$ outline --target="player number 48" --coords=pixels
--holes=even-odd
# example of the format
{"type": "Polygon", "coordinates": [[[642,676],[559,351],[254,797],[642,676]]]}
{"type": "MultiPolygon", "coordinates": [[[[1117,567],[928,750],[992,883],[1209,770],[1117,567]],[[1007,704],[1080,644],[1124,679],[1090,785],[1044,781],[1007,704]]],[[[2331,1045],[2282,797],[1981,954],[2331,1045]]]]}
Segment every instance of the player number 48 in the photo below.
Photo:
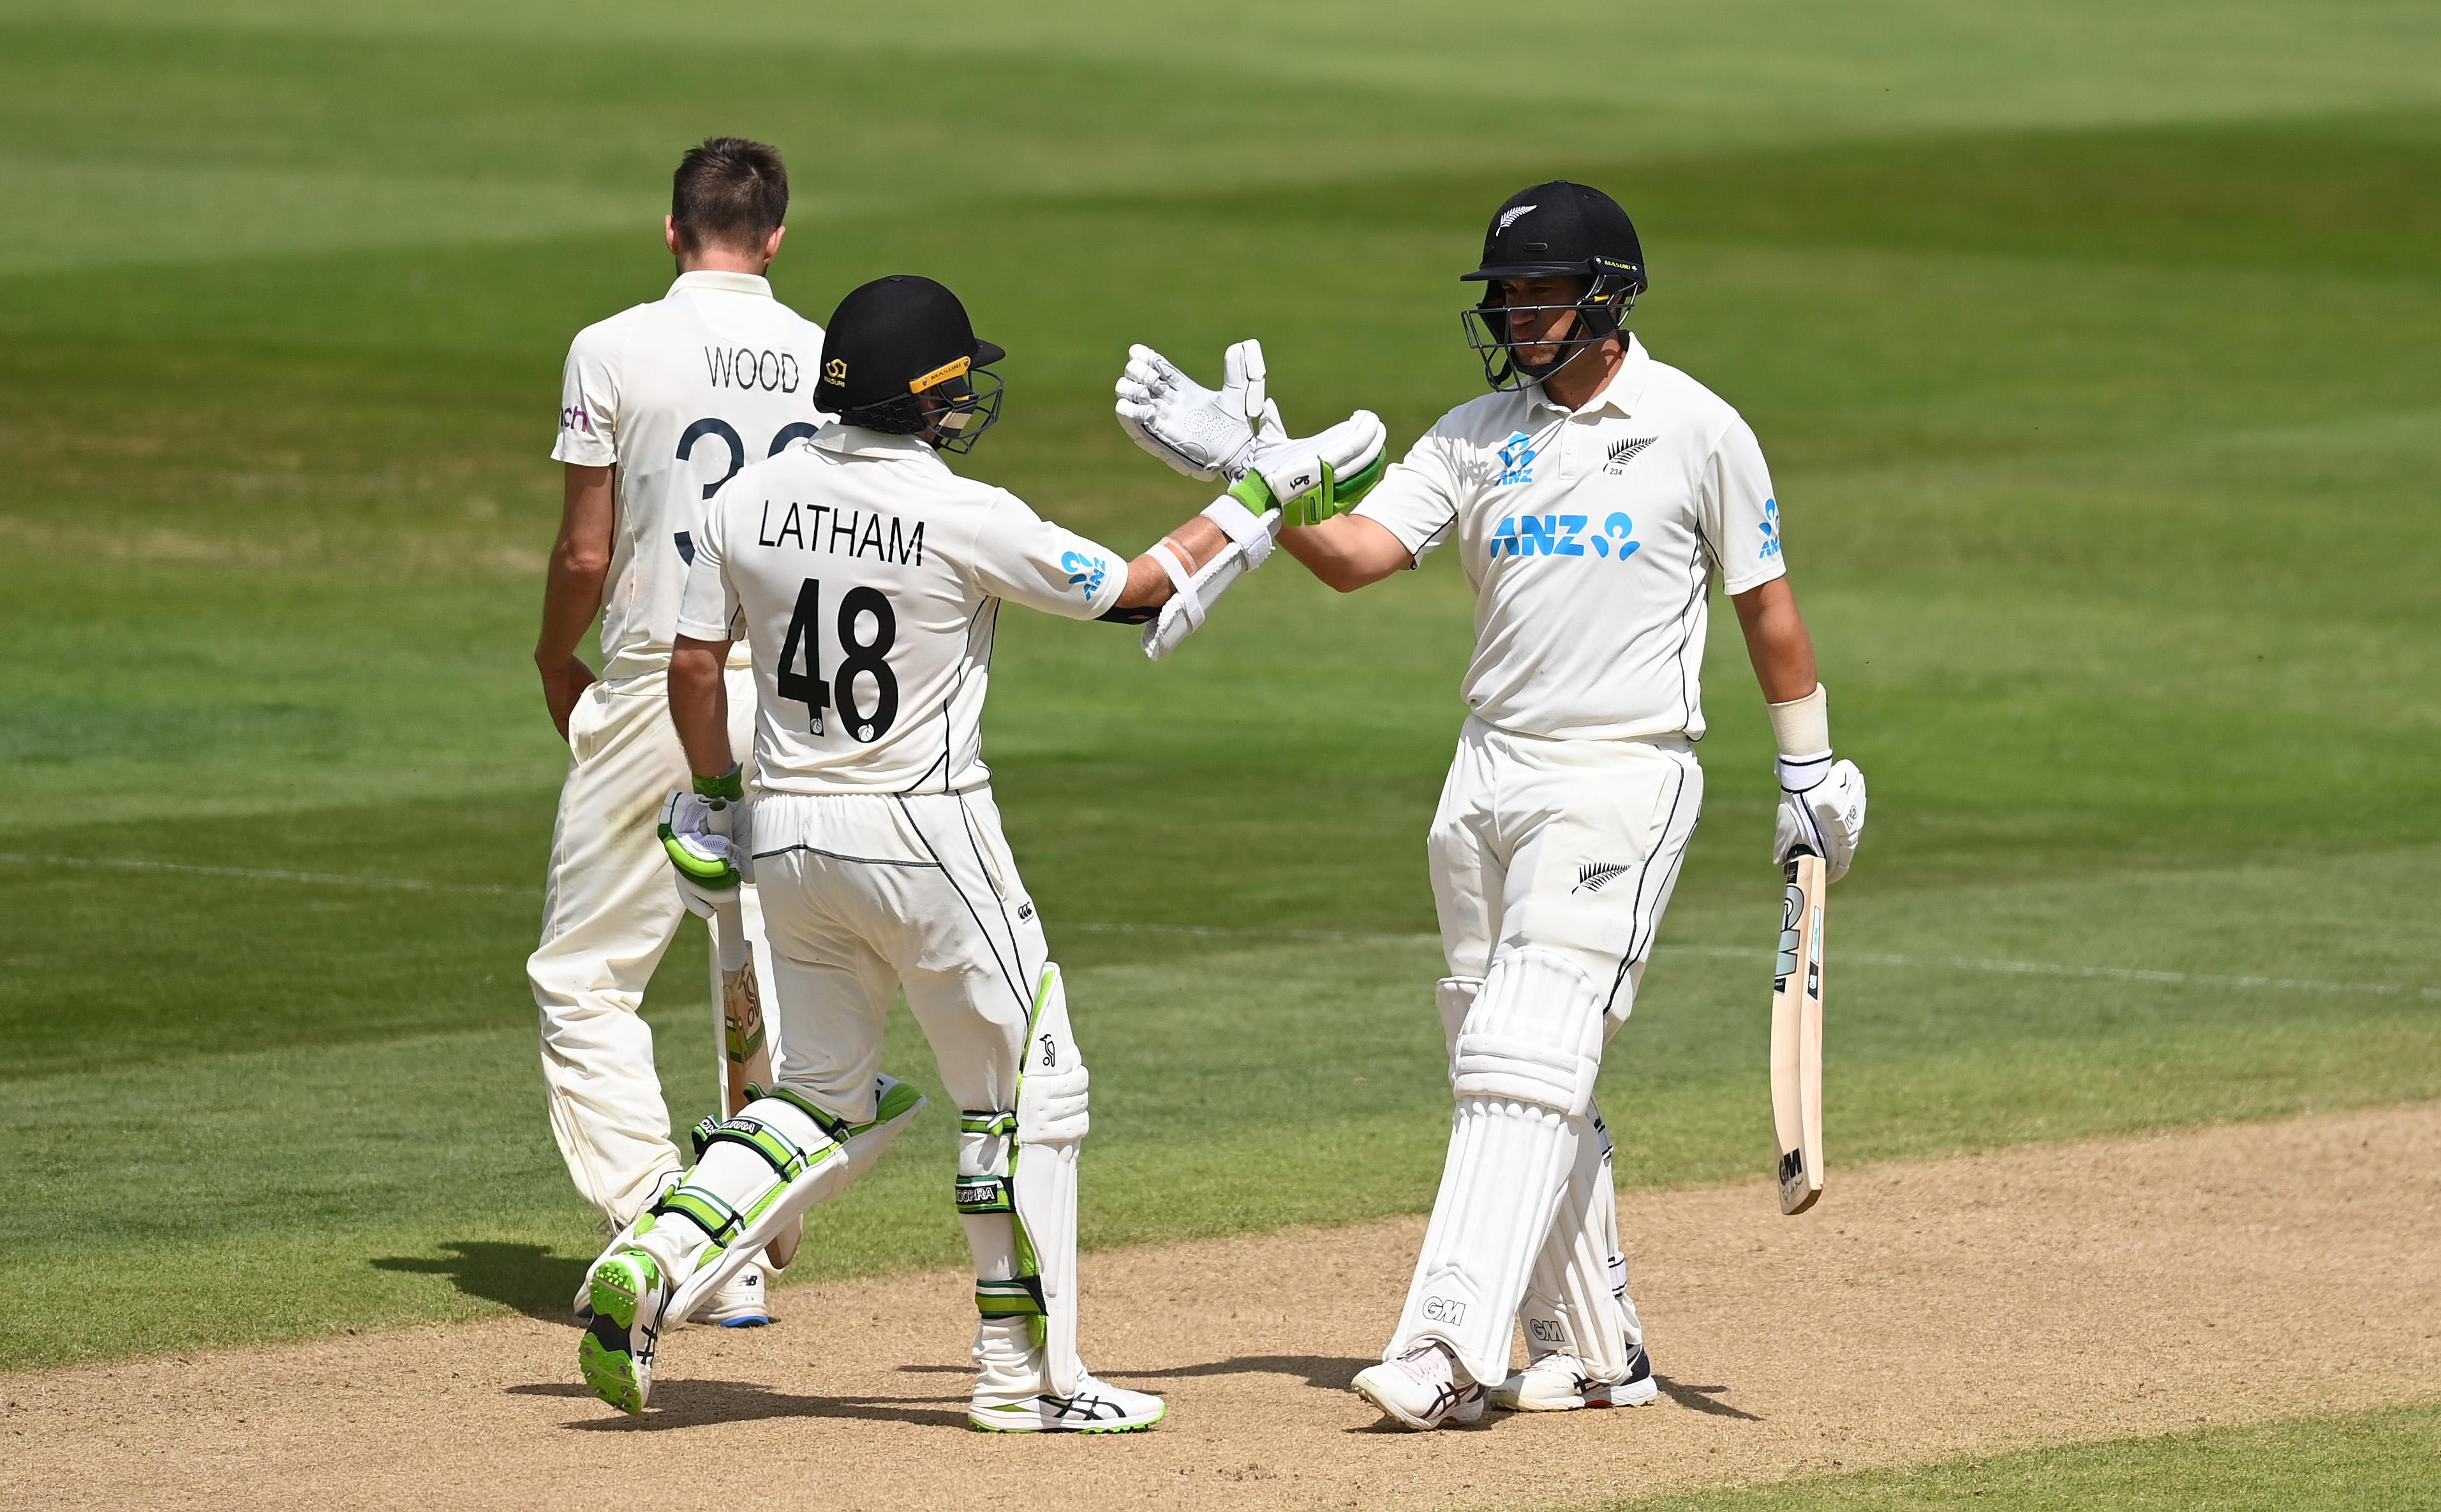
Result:
{"type": "Polygon", "coordinates": [[[899,699],[897,681],[885,657],[895,642],[895,616],[885,594],[868,585],[849,588],[840,599],[835,628],[843,652],[828,679],[822,675],[821,584],[815,579],[803,581],[786,635],[775,678],[779,697],[806,705],[810,734],[825,733],[824,710],[835,707],[846,732],[860,743],[877,741],[895,724],[899,699]],[[858,681],[860,675],[872,679],[871,708],[865,708],[858,681]],[[869,639],[860,633],[867,616],[873,623],[869,639]]]}

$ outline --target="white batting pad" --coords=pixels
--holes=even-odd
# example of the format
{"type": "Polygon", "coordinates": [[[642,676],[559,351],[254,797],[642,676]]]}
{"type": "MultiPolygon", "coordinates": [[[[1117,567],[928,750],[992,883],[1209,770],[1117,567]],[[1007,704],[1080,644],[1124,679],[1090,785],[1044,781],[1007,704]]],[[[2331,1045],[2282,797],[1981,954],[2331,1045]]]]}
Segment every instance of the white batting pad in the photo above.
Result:
{"type": "Polygon", "coordinates": [[[1511,1333],[1534,1258],[1542,1247],[1576,1155],[1576,1123],[1555,1109],[1524,1103],[1461,1098],[1455,1117],[1443,1177],[1401,1323],[1384,1358],[1393,1359],[1424,1339],[1437,1339],[1448,1345],[1474,1380],[1496,1384],[1507,1377],[1511,1333]]]}
{"type": "Polygon", "coordinates": [[[1443,1177],[1401,1322],[1386,1359],[1428,1337],[1444,1341],[1474,1380],[1493,1384],[1506,1377],[1511,1332],[1533,1269],[1575,1166],[1603,1038],[1602,999],[1590,978],[1567,958],[1534,946],[1500,952],[1468,1003],[1465,979],[1445,979],[1437,996],[1445,1017],[1459,1012],[1451,1075],[1457,1105],[1443,1177]]]}
{"type": "Polygon", "coordinates": [[[1017,1150],[1011,1161],[1010,1182],[1022,1241],[1042,1289],[1045,1368],[1053,1392],[1065,1395],[1080,1390],[1086,1375],[1077,1348],[1078,1287],[1076,1259],[1077,1161],[1081,1141],[1089,1129],[1088,1072],[1073,1037],[1059,968],[1047,963],[1036,996],[1016,1098],[1017,1150]]]}
{"type": "Polygon", "coordinates": [[[1532,1359],[1565,1350],[1579,1359],[1593,1377],[1616,1384],[1624,1380],[1628,1369],[1627,1347],[1641,1336],[1625,1300],[1625,1268],[1618,1239],[1610,1135],[1597,1108],[1580,1123],[1574,1162],[1547,1237],[1535,1263],[1519,1314],[1532,1359]]]}
{"type": "Polygon", "coordinates": [[[1453,1059],[1455,1090],[1461,1102],[1471,1097],[1522,1101],[1580,1118],[1590,1109],[1604,1035],[1603,993],[1576,963],[1554,951],[1529,946],[1497,953],[1457,1037],[1453,1059]]]}
{"type": "Polygon", "coordinates": [[[1453,977],[1439,980],[1436,985],[1436,1005],[1445,1032],[1445,1050],[1454,1062],[1459,1035],[1483,984],[1484,978],[1453,977]]]}
{"type": "Polygon", "coordinates": [[[664,1200],[674,1200],[690,1190],[709,1194],[744,1218],[740,1230],[724,1243],[714,1244],[694,1221],[679,1215],[662,1215],[640,1243],[660,1257],[670,1274],[684,1277],[664,1315],[682,1319],[812,1206],[836,1197],[872,1165],[923,1107],[926,1099],[885,1074],[878,1078],[877,1120],[857,1127],[844,1142],[835,1142],[803,1109],[783,1099],[767,1096],[749,1103],[732,1123],[757,1123],[775,1128],[801,1150],[823,1156],[786,1180],[767,1159],[741,1145],[728,1141],[713,1143],[680,1188],[664,1200]]]}

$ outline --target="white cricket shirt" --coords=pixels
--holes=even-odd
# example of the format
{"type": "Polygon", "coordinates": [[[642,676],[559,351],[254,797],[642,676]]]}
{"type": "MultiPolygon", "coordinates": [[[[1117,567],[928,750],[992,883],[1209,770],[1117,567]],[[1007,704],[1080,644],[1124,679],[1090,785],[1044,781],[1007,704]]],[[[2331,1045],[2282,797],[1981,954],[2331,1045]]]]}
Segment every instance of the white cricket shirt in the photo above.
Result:
{"type": "Polygon", "coordinates": [[[964,791],[989,781],[979,747],[997,613],[1003,599],[1072,619],[1094,619],[1113,606],[1127,584],[1127,559],[1043,518],[1007,491],[957,477],[926,443],[834,423],[771,459],[748,467],[715,495],[705,518],[677,622],[679,633],[704,640],[748,639],[758,696],[755,751],[760,788],[800,794],[964,791]]]}
{"type": "Polygon", "coordinates": [[[731,272],[698,271],[680,274],[662,299],[630,308],[578,333],[567,358],[555,460],[615,468],[616,522],[600,626],[605,679],[615,680],[665,670],[687,566],[707,498],[743,468],[814,432],[823,417],[812,404],[824,333],[773,297],[765,278],[731,272]]]}
{"type": "Polygon", "coordinates": [[[1777,506],[1757,438],[1732,407],[1681,371],[1654,360],[1632,335],[1624,364],[1604,391],[1574,413],[1547,399],[1539,385],[1482,396],[1451,411],[1425,435],[1354,512],[1385,527],[1418,558],[1455,536],[1477,596],[1475,650],[1461,689],[1467,706],[1489,723],[1510,732],[1551,737],[1626,738],[1704,733],[1700,691],[1709,575],[1716,570],[1731,595],[1783,575],[1777,506]]]}

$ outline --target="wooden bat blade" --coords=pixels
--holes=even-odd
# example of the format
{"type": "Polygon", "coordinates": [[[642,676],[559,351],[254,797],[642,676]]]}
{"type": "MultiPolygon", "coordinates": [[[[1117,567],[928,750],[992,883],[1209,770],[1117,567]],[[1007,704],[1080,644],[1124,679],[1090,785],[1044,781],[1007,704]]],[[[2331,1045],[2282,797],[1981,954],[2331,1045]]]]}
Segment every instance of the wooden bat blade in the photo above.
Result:
{"type": "Polygon", "coordinates": [[[1783,1215],[1794,1215],[1810,1208],[1819,1197],[1824,1179],[1821,1125],[1821,954],[1826,870],[1820,857],[1800,854],[1786,864],[1783,912],[1774,980],[1770,1062],[1776,1142],[1775,1172],[1783,1215]]]}

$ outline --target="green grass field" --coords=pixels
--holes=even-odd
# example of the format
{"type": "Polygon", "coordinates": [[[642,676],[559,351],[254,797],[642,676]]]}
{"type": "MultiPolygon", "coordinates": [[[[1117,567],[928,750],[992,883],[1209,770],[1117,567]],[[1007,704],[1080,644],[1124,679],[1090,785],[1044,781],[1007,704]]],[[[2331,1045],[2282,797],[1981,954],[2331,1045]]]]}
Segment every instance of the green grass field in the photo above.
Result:
{"type": "MultiPolygon", "coordinates": [[[[1213,369],[1221,342],[1257,333],[1293,422],[1370,405],[1406,440],[1480,384],[1455,320],[1486,213],[1516,186],[1564,172],[1610,188],[1638,218],[1655,282],[1636,321],[1648,346],[1737,403],[1764,440],[1846,752],[1872,780],[1872,834],[1835,918],[1833,1158],[1852,1161],[2441,1095],[2441,946],[2422,900],[2441,846],[2441,528],[2431,483],[2441,459],[2441,15],[2428,6],[1618,8],[1537,69],[1472,6],[1419,5],[1388,38],[1356,8],[1258,4],[1204,19],[1074,3],[911,33],[903,9],[744,6],[678,37],[652,7],[226,5],[0,5],[0,183],[18,211],[0,261],[0,1126],[12,1172],[0,1233],[13,1268],[0,1366],[20,1367],[562,1305],[595,1241],[546,1131],[523,967],[562,762],[527,661],[559,491],[550,449],[559,360],[577,327],[666,286],[658,225],[677,151],[714,131],[764,135],[788,153],[798,194],[777,291],[811,316],[882,271],[940,276],[1010,351],[1007,417],[968,468],[1131,551],[1201,499],[1111,423],[1107,387],[1132,339],[1213,369]],[[2305,982],[2269,987],[2093,974],[2091,967],[2305,982]]],[[[1289,567],[1253,579],[1187,654],[1156,669],[1109,627],[1005,621],[985,752],[1097,1070],[1087,1238],[1099,1245],[1419,1211],[1431,1197],[1445,1116],[1420,837],[1457,720],[1469,600],[1450,560],[1345,601],[1289,567]]],[[[1760,1172],[1771,783],[1761,703],[1722,605],[1708,676],[1709,805],[1637,1014],[1604,1071],[1625,1180],[1661,1184],[1760,1172]]],[[[808,1272],[956,1264],[942,1118],[816,1226],[808,1272]]],[[[649,1009],[681,1120],[712,1097],[699,942],[684,942],[649,1009]]],[[[893,1064],[931,1080],[902,1016],[893,1064]]]]}

